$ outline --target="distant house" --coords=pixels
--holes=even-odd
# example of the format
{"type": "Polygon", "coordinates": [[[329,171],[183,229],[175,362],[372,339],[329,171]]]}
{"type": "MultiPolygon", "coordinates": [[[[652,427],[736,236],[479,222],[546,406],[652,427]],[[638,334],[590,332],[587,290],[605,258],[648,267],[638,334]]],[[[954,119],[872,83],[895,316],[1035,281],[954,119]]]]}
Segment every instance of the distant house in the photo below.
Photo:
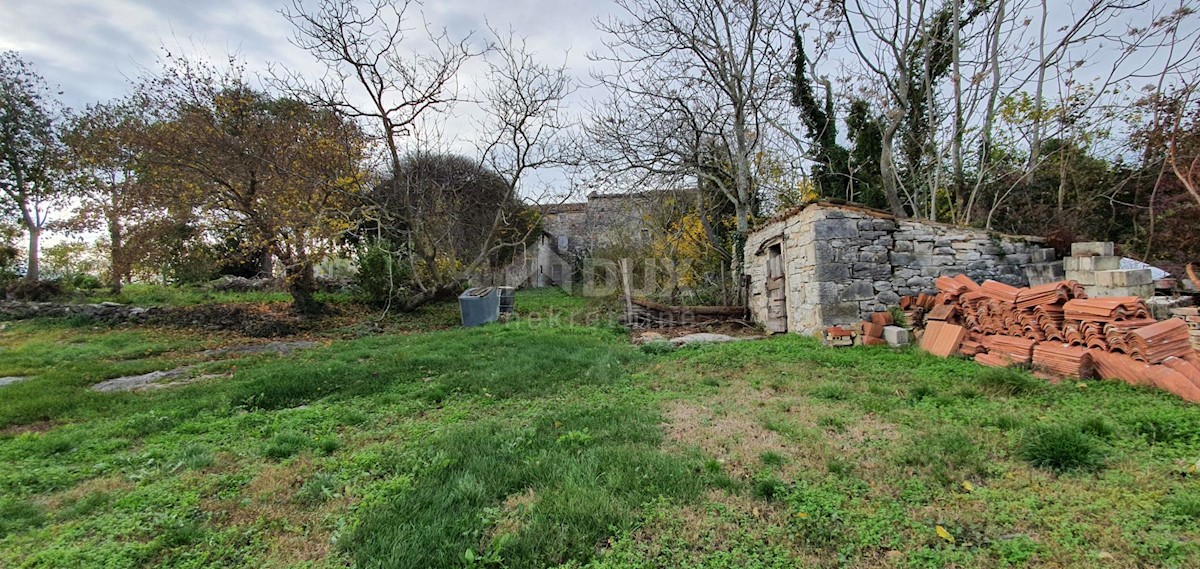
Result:
{"type": "Polygon", "coordinates": [[[582,263],[594,252],[603,248],[625,245],[643,245],[653,239],[653,232],[648,220],[659,200],[680,194],[676,191],[643,191],[638,192],[606,194],[595,192],[589,194],[586,201],[535,206],[541,215],[542,233],[536,244],[518,256],[507,268],[478,277],[477,284],[542,287],[565,286],[574,283],[582,263]]]}

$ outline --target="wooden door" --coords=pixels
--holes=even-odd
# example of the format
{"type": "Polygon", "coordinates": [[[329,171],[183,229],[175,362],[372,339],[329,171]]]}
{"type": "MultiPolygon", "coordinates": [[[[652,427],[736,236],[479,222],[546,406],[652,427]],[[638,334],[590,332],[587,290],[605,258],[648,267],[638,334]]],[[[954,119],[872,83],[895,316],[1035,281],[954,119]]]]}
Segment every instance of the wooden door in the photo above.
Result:
{"type": "Polygon", "coordinates": [[[768,332],[787,332],[786,279],[781,244],[776,244],[769,247],[767,267],[767,277],[765,285],[767,294],[767,317],[766,328],[768,332]]]}

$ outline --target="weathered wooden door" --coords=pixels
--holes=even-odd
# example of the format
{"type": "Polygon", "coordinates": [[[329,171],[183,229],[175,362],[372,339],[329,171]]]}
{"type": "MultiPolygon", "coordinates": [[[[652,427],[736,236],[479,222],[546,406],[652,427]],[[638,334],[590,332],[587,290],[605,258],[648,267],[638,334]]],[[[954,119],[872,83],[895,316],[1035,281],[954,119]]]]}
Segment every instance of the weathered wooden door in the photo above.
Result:
{"type": "Polygon", "coordinates": [[[770,246],[768,254],[766,287],[767,295],[767,318],[766,327],[768,332],[787,332],[786,281],[781,243],[770,246]]]}

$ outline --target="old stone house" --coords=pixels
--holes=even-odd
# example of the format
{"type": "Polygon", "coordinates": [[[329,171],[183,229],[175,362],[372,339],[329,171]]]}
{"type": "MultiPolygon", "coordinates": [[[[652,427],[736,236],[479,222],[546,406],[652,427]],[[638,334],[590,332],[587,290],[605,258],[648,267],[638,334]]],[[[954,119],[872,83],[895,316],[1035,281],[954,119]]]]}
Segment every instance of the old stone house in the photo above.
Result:
{"type": "Polygon", "coordinates": [[[649,217],[654,214],[656,204],[678,193],[665,190],[608,194],[596,192],[589,193],[586,201],[537,206],[542,220],[542,232],[535,245],[518,255],[512,264],[498,272],[480,276],[478,283],[541,287],[571,285],[581,265],[593,252],[605,247],[644,245],[653,238],[649,217]]]}
{"type": "Polygon", "coordinates": [[[1042,238],[1004,235],[925,221],[899,219],[885,212],[856,206],[816,203],[793,209],[764,223],[748,236],[744,251],[743,269],[749,280],[748,301],[753,319],[773,332],[811,333],[827,326],[852,324],[870,314],[897,305],[901,296],[936,292],[934,281],[938,276],[964,273],[978,282],[991,279],[1017,286],[1028,285],[1032,275],[1036,284],[1061,274],[1061,263],[1054,264],[1054,250],[1044,247],[1042,238]]]}

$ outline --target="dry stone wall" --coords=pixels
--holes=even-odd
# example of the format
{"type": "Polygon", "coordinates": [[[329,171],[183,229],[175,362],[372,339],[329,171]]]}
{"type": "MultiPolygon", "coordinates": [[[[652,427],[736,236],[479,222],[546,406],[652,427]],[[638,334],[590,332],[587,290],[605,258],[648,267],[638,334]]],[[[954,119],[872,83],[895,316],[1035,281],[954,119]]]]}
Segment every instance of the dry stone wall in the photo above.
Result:
{"type": "Polygon", "coordinates": [[[851,207],[814,204],[790,215],[773,221],[751,234],[747,240],[744,269],[750,277],[750,310],[757,321],[765,322],[767,304],[765,286],[770,247],[781,246],[785,267],[789,331],[811,333],[826,326],[851,324],[872,313],[897,305],[901,296],[937,292],[933,282],[938,276],[964,273],[977,282],[990,279],[1020,287],[1029,284],[1026,269],[1054,262],[1054,249],[1044,248],[1041,238],[992,235],[980,230],[909,220],[898,220],[885,214],[851,207]]]}

